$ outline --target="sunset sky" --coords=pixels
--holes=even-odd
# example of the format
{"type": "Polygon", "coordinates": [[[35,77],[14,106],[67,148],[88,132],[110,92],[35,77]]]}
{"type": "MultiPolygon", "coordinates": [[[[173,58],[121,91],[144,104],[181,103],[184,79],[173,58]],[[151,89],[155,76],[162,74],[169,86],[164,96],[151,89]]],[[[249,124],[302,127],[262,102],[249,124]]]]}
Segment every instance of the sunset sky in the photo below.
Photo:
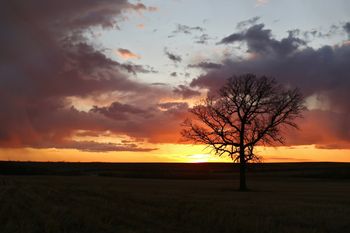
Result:
{"type": "Polygon", "coordinates": [[[116,0],[12,0],[0,2],[0,105],[0,160],[51,161],[150,162],[184,162],[229,161],[229,158],[218,158],[202,145],[185,144],[181,138],[181,124],[189,115],[188,110],[208,93],[216,91],[228,77],[249,72],[274,77],[282,84],[300,88],[306,98],[307,110],[298,122],[300,130],[289,130],[285,132],[286,144],[278,147],[257,148],[258,153],[268,162],[323,161],[350,161],[350,1],[346,0],[235,0],[210,1],[198,0],[146,0],[138,1],[116,0]]]}

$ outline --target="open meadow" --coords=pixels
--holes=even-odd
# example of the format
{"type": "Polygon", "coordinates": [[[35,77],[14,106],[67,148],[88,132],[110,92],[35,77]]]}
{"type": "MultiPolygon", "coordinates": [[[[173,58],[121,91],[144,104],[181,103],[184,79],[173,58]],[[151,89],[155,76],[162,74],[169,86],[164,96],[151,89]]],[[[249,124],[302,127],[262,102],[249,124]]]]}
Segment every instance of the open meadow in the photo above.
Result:
{"type": "Polygon", "coordinates": [[[17,163],[5,162],[0,164],[3,173],[8,174],[0,176],[0,233],[23,232],[27,233],[82,232],[90,233],[103,232],[226,232],[266,232],[270,233],[297,232],[313,233],[320,232],[344,233],[350,230],[350,195],[349,164],[273,164],[259,165],[263,168],[252,168],[248,178],[249,192],[237,192],[238,181],[234,170],[228,171],[232,164],[95,164],[73,164],[17,163]],[[26,174],[16,175],[7,173],[5,167],[11,167],[13,174],[19,168],[29,173],[41,168],[48,173],[56,173],[59,169],[63,174],[30,175],[26,174]],[[335,168],[343,177],[323,177],[335,168]],[[144,177],[148,170],[160,177],[144,177]],[[198,172],[202,177],[191,178],[190,169],[194,173],[198,172]],[[167,170],[171,175],[165,178],[159,174],[167,170]],[[74,169],[78,171],[86,173],[77,175],[71,173],[74,169]],[[181,172],[188,176],[175,177],[181,172]],[[204,176],[205,173],[214,175],[208,178],[204,176]]]}

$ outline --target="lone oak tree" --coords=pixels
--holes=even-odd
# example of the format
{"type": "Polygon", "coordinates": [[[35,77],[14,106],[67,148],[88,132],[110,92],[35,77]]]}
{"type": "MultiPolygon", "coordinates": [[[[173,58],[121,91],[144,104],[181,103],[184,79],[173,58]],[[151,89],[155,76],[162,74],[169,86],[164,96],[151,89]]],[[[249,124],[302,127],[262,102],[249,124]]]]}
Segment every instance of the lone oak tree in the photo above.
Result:
{"type": "Polygon", "coordinates": [[[258,77],[252,73],[239,76],[234,76],[228,79],[226,84],[221,88],[215,96],[208,97],[200,104],[193,107],[190,111],[194,116],[194,118],[185,120],[183,124],[182,136],[186,139],[196,143],[206,144],[219,156],[226,155],[230,156],[233,162],[239,162],[240,172],[240,190],[246,190],[246,168],[248,162],[259,161],[260,157],[253,152],[256,145],[273,145],[274,142],[284,143],[284,138],[282,135],[282,128],[286,126],[298,128],[294,120],[302,116],[302,111],[305,110],[303,97],[299,90],[287,88],[279,84],[272,78],[264,76],[258,77]]]}

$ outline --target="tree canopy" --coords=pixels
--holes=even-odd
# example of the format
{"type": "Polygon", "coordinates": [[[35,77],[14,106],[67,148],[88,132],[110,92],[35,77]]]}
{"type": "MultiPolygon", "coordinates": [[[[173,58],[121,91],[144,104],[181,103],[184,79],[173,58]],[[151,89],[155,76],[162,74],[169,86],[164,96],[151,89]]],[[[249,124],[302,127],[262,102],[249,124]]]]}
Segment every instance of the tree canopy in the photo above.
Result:
{"type": "Polygon", "coordinates": [[[219,156],[226,155],[230,156],[234,162],[238,162],[244,164],[250,161],[256,161],[261,158],[253,152],[256,145],[273,145],[275,142],[284,143],[285,139],[281,130],[286,127],[298,128],[295,119],[301,117],[302,112],[305,108],[302,93],[296,88],[289,88],[277,83],[275,79],[266,76],[258,77],[252,73],[239,76],[234,76],[228,79],[226,84],[213,96],[209,96],[190,110],[194,117],[190,119],[185,120],[182,134],[184,138],[190,141],[201,144],[207,144],[219,156]]]}

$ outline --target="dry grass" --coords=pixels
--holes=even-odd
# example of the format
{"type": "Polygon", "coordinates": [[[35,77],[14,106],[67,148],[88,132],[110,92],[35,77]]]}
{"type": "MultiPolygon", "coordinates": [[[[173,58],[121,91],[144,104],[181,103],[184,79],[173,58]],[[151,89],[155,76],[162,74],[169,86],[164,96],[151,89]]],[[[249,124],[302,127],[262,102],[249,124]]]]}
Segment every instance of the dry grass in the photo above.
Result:
{"type": "Polygon", "coordinates": [[[146,179],[119,178],[92,176],[0,176],[0,233],[7,233],[69,233],[148,232],[152,233],[179,232],[231,232],[302,233],[327,233],[341,233],[350,232],[350,198],[350,183],[348,179],[336,180],[327,180],[296,177],[249,177],[249,186],[254,188],[253,192],[236,192],[237,181],[228,179],[202,180],[146,179]]]}

